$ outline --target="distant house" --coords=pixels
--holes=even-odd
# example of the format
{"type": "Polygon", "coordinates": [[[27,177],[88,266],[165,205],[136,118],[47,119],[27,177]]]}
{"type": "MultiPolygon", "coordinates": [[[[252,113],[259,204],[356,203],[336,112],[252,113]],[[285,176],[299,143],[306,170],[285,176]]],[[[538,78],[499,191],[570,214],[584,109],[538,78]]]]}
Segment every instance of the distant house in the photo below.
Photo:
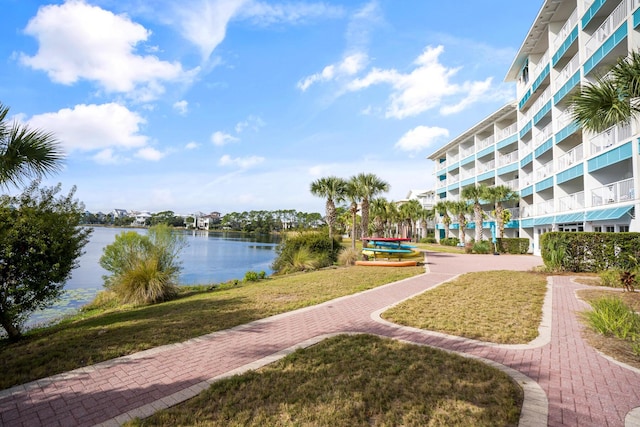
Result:
{"type": "Polygon", "coordinates": [[[139,212],[136,212],[135,215],[133,225],[138,226],[145,226],[148,219],[149,219],[153,216],[147,211],[143,211],[139,212]]]}
{"type": "Polygon", "coordinates": [[[127,210],[121,209],[114,209],[111,213],[114,219],[119,218],[125,218],[129,216],[129,214],[127,210]]]}
{"type": "Polygon", "coordinates": [[[187,224],[187,228],[194,228],[200,230],[208,230],[215,224],[220,223],[221,219],[221,214],[218,212],[211,212],[210,214],[206,214],[202,212],[197,212],[192,214],[193,220],[193,224],[187,224]]]}

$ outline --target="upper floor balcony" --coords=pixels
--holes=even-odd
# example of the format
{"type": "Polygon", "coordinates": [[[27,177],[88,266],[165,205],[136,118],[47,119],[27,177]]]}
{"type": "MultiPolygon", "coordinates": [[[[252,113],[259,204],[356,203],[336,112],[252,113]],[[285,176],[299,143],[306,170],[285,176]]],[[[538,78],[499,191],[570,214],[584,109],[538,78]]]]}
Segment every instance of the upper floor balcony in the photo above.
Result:
{"type": "Polygon", "coordinates": [[[553,133],[553,123],[549,123],[548,125],[544,127],[541,131],[538,132],[534,138],[534,148],[536,148],[552,137],[553,133]]]}
{"type": "Polygon", "coordinates": [[[553,160],[551,160],[544,165],[535,170],[535,181],[539,181],[553,175],[553,160]]]}
{"type": "Polygon", "coordinates": [[[611,183],[599,188],[594,189],[591,191],[592,199],[592,206],[599,206],[612,203],[616,203],[635,199],[635,192],[633,178],[629,178],[621,181],[611,183]]]}
{"type": "Polygon", "coordinates": [[[535,212],[535,206],[531,205],[524,205],[526,206],[522,206],[519,208],[520,212],[520,218],[524,218],[533,216],[535,212]]]}
{"type": "Polygon", "coordinates": [[[459,159],[459,154],[456,153],[455,155],[448,156],[447,161],[448,165],[450,165],[458,161],[459,159]]]}
{"type": "Polygon", "coordinates": [[[473,146],[469,146],[471,147],[465,147],[467,148],[460,147],[460,157],[463,159],[467,157],[472,154],[474,154],[475,150],[473,146]]]}
{"type": "Polygon", "coordinates": [[[519,189],[519,181],[518,179],[514,179],[512,180],[506,181],[502,184],[500,185],[503,185],[515,191],[519,189]]]}
{"type": "Polygon", "coordinates": [[[591,56],[607,39],[627,18],[627,17],[630,12],[631,1],[627,0],[622,0],[621,2],[593,34],[589,40],[588,39],[585,45],[587,56],[591,56]]]}
{"type": "Polygon", "coordinates": [[[568,108],[560,114],[557,116],[555,121],[557,126],[555,131],[559,131],[564,128],[570,124],[574,121],[572,109],[568,108]]]}
{"type": "Polygon", "coordinates": [[[460,174],[460,178],[462,179],[466,179],[476,176],[475,169],[471,169],[469,170],[462,170],[460,174]]]}
{"type": "Polygon", "coordinates": [[[492,135],[488,137],[478,141],[476,144],[476,147],[477,151],[481,150],[495,143],[495,139],[494,135],[492,135]]]}
{"type": "Polygon", "coordinates": [[[497,140],[499,141],[505,139],[510,136],[516,133],[517,133],[518,127],[518,123],[514,123],[503,129],[497,132],[497,140]]]}
{"type": "Polygon", "coordinates": [[[518,121],[518,127],[519,129],[523,129],[531,120],[533,113],[532,114],[532,109],[528,109],[526,113],[523,113],[518,121]]]}
{"type": "Polygon", "coordinates": [[[531,110],[534,114],[538,112],[551,98],[552,93],[551,88],[552,87],[548,87],[536,100],[531,108],[531,110]]]}
{"type": "Polygon", "coordinates": [[[511,208],[507,208],[504,210],[508,210],[511,214],[511,220],[518,219],[520,218],[520,208],[518,207],[515,207],[511,208]]]}
{"type": "Polygon", "coordinates": [[[520,188],[523,188],[529,186],[533,184],[533,173],[526,173],[528,174],[521,173],[519,180],[520,188]]]}
{"type": "Polygon", "coordinates": [[[584,148],[582,143],[558,158],[558,164],[557,162],[558,170],[560,171],[580,162],[584,159],[584,148]]]}
{"type": "Polygon", "coordinates": [[[497,166],[500,167],[518,161],[518,152],[519,151],[515,150],[507,154],[499,154],[497,166]]]}
{"type": "Polygon", "coordinates": [[[554,87],[554,91],[558,91],[580,68],[580,58],[577,52],[574,56],[565,66],[559,73],[555,80],[554,87]]]}
{"type": "Polygon", "coordinates": [[[621,125],[615,125],[601,133],[590,137],[589,141],[591,148],[591,154],[595,154],[606,149],[607,148],[625,140],[630,138],[632,134],[632,128],[631,124],[623,124],[621,125]]]}
{"type": "Polygon", "coordinates": [[[490,161],[484,162],[479,162],[477,166],[477,169],[478,173],[482,173],[495,169],[495,159],[491,159],[490,161]]]}
{"type": "Polygon", "coordinates": [[[553,52],[557,51],[560,47],[564,41],[569,35],[577,23],[578,21],[578,16],[577,9],[575,9],[563,26],[560,31],[553,40],[551,45],[553,52]]]}
{"type": "Polygon", "coordinates": [[[536,209],[535,208],[536,215],[543,215],[550,214],[554,213],[554,201],[552,200],[547,200],[549,201],[542,202],[535,205],[536,209]]]}
{"type": "Polygon", "coordinates": [[[559,210],[562,211],[577,210],[585,208],[585,196],[584,191],[581,191],[559,198],[559,210]]]}

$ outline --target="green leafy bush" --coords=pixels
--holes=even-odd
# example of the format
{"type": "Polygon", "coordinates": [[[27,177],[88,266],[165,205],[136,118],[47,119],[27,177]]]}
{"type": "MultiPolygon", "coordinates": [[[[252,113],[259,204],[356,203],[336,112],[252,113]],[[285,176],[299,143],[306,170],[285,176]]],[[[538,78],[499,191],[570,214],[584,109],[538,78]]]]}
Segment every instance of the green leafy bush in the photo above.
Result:
{"type": "Polygon", "coordinates": [[[256,282],[265,278],[266,278],[266,273],[263,271],[258,272],[252,271],[248,271],[245,273],[244,280],[246,282],[256,282]]]}
{"type": "Polygon", "coordinates": [[[497,238],[495,246],[496,252],[502,253],[515,254],[526,254],[529,250],[530,242],[528,238],[497,238]]]}
{"type": "Polygon", "coordinates": [[[441,245],[450,246],[457,246],[460,242],[459,238],[453,237],[452,238],[448,238],[440,239],[440,243],[441,245]]]}
{"type": "Polygon", "coordinates": [[[420,243],[429,244],[433,244],[437,243],[437,239],[434,237],[430,236],[428,237],[422,238],[420,241],[420,243]]]}
{"type": "Polygon", "coordinates": [[[491,252],[491,245],[489,241],[487,241],[483,240],[483,241],[473,243],[472,252],[478,254],[487,254],[491,252]]]}
{"type": "Polygon", "coordinates": [[[611,270],[606,270],[599,273],[600,280],[602,286],[611,287],[617,288],[622,287],[620,280],[620,270],[616,269],[609,269],[611,270]]]}
{"type": "Polygon", "coordinates": [[[99,264],[112,275],[103,276],[105,287],[115,293],[122,303],[141,304],[154,303],[164,301],[173,297],[177,294],[177,280],[181,268],[178,258],[180,252],[186,243],[183,236],[172,232],[167,225],[162,224],[150,228],[146,236],[133,231],[123,232],[116,236],[115,242],[105,247],[99,264]]]}
{"type": "Polygon", "coordinates": [[[337,261],[341,246],[338,238],[329,238],[328,233],[314,232],[308,232],[295,235],[288,235],[276,248],[277,257],[272,265],[272,269],[277,273],[286,273],[298,271],[303,271],[316,269],[332,265],[337,261]]]}
{"type": "Polygon", "coordinates": [[[555,232],[544,233],[540,238],[540,247],[543,260],[549,271],[598,272],[613,269],[629,270],[634,268],[632,260],[636,259],[640,253],[640,233],[555,232]]]}

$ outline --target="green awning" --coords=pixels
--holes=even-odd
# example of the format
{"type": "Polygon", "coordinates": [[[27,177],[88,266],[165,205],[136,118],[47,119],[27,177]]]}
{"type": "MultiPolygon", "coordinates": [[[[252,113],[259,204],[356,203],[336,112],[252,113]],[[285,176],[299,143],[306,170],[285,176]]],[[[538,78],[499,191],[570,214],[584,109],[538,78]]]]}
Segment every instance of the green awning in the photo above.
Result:
{"type": "Polygon", "coordinates": [[[626,214],[630,212],[633,206],[626,206],[624,207],[620,207],[605,209],[591,211],[587,212],[586,219],[588,221],[593,221],[610,220],[619,219],[626,214]]]}
{"type": "Polygon", "coordinates": [[[584,212],[574,212],[574,213],[558,215],[555,218],[555,222],[558,223],[568,223],[583,222],[584,220],[584,212]]]}

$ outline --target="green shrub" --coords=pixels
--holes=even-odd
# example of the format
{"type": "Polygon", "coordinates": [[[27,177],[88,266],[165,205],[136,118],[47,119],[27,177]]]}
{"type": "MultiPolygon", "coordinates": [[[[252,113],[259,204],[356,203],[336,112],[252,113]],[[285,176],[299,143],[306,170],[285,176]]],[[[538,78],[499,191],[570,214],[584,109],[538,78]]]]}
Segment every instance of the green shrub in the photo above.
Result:
{"type": "Polygon", "coordinates": [[[245,273],[244,280],[246,282],[256,282],[258,281],[266,278],[266,274],[264,271],[256,272],[252,271],[248,271],[245,273]]]}
{"type": "Polygon", "coordinates": [[[289,235],[277,246],[276,250],[277,256],[271,268],[277,273],[284,273],[296,271],[305,271],[325,267],[331,265],[337,261],[341,246],[337,237],[329,238],[328,233],[314,232],[308,232],[295,235],[289,235]]]}
{"type": "Polygon", "coordinates": [[[441,245],[450,246],[457,246],[460,242],[459,238],[453,237],[452,238],[448,238],[440,239],[440,243],[441,245]]]}
{"type": "Polygon", "coordinates": [[[483,241],[473,243],[472,252],[478,254],[487,254],[491,252],[491,245],[489,241],[483,241]]]}
{"type": "Polygon", "coordinates": [[[429,244],[433,244],[437,243],[437,239],[434,237],[430,236],[428,237],[422,238],[420,241],[420,243],[429,244]]]}
{"type": "Polygon", "coordinates": [[[592,328],[603,335],[611,335],[624,340],[635,340],[640,334],[640,315],[635,313],[633,309],[625,304],[621,299],[613,297],[604,297],[591,302],[593,310],[585,313],[585,317],[592,328]]]}
{"type": "Polygon", "coordinates": [[[620,280],[620,270],[616,269],[609,269],[611,270],[606,270],[599,273],[600,280],[602,286],[611,287],[617,288],[622,287],[620,280]]]}
{"type": "Polygon", "coordinates": [[[179,273],[181,269],[178,259],[179,253],[186,243],[182,235],[176,234],[166,225],[162,224],[150,228],[147,236],[141,235],[133,231],[123,232],[115,237],[115,242],[105,247],[99,264],[112,275],[103,276],[105,288],[114,292],[119,298],[121,303],[144,304],[160,302],[174,297],[177,293],[177,282],[179,273]]]}
{"type": "Polygon", "coordinates": [[[497,238],[495,246],[496,252],[502,253],[515,254],[526,254],[529,250],[530,242],[528,238],[497,238]]]}

